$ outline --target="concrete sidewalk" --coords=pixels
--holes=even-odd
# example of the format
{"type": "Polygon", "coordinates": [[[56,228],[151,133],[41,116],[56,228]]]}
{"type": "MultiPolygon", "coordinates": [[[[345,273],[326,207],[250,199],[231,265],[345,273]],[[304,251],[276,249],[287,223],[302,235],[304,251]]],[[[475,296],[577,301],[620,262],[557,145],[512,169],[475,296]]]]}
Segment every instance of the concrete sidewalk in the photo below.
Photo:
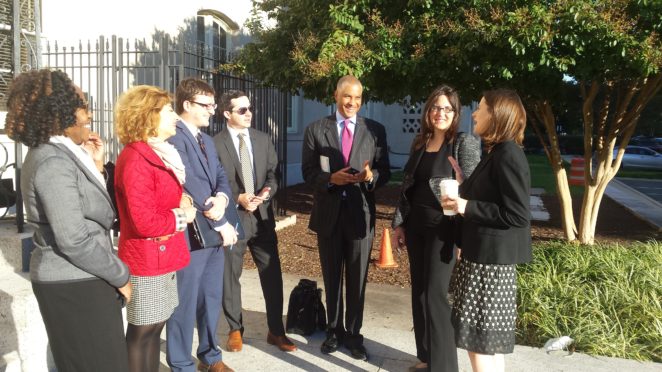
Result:
{"type": "Polygon", "coordinates": [[[662,232],[662,203],[659,202],[628,185],[614,177],[609,183],[605,191],[605,195],[609,197],[655,228],[658,232],[662,232]]]}
{"type": "MultiPolygon", "coordinates": [[[[266,342],[266,316],[257,270],[246,270],[241,277],[245,325],[244,348],[240,353],[223,352],[224,362],[237,371],[404,371],[417,362],[411,316],[409,289],[377,284],[368,284],[367,289],[363,332],[369,356],[368,362],[353,360],[345,349],[341,348],[333,354],[325,355],[320,352],[320,346],[324,339],[324,332],[318,332],[309,337],[288,335],[300,349],[293,353],[284,353],[266,342]]],[[[578,353],[567,356],[552,356],[537,348],[516,345],[514,353],[506,356],[506,370],[515,372],[534,371],[580,371],[587,372],[610,371],[630,371],[645,372],[662,371],[662,364],[648,362],[644,363],[618,358],[594,357],[578,353]]],[[[300,278],[290,275],[284,275],[285,313],[289,294],[300,278]]],[[[460,371],[471,371],[470,363],[464,350],[458,350],[460,371]]],[[[225,343],[228,331],[227,322],[221,317],[219,331],[221,346],[225,343]]],[[[162,372],[169,371],[165,359],[165,344],[162,344],[162,372]]],[[[319,287],[323,287],[321,279],[317,279],[319,287]]]]}

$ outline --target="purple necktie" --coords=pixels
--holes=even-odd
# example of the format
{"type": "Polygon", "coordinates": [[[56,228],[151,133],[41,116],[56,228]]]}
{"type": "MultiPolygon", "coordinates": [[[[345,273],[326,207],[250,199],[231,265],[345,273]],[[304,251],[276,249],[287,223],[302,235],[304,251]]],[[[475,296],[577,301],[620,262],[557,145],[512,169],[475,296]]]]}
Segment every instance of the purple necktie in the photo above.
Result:
{"type": "Polygon", "coordinates": [[[341,136],[342,146],[342,151],[345,162],[345,166],[349,164],[349,159],[353,141],[353,137],[351,131],[350,133],[349,127],[350,119],[344,120],[344,124],[341,136]]]}

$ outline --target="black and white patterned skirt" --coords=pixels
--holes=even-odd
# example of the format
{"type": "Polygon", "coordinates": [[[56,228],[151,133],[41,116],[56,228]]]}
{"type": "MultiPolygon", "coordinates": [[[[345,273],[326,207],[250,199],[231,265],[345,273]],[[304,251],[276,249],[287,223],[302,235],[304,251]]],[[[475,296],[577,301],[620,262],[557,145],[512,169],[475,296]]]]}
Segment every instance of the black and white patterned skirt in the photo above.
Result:
{"type": "Polygon", "coordinates": [[[162,275],[154,276],[136,276],[130,275],[130,279],[132,286],[132,299],[127,305],[127,322],[134,325],[147,325],[159,323],[168,319],[178,304],[178,297],[176,272],[171,272],[162,275]]]}
{"type": "Polygon", "coordinates": [[[451,321],[455,329],[455,337],[457,347],[481,354],[503,354],[512,353],[515,345],[516,297],[516,270],[514,265],[481,264],[461,259],[455,269],[450,285],[449,293],[452,303],[451,321]]]}

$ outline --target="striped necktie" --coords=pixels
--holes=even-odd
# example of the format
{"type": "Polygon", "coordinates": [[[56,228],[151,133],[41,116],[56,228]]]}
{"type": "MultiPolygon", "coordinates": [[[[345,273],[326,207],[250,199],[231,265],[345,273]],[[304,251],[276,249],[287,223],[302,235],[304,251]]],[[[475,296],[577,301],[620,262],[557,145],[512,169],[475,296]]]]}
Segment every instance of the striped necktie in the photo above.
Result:
{"type": "Polygon", "coordinates": [[[202,136],[200,132],[198,132],[197,136],[196,134],[196,139],[207,162],[208,165],[209,163],[209,161],[206,149],[206,147],[202,138],[202,136]]]}
{"type": "Polygon", "coordinates": [[[244,182],[245,193],[254,194],[255,190],[253,172],[251,161],[247,146],[244,139],[245,134],[239,132],[238,136],[239,140],[239,150],[240,156],[241,172],[244,182]]]}

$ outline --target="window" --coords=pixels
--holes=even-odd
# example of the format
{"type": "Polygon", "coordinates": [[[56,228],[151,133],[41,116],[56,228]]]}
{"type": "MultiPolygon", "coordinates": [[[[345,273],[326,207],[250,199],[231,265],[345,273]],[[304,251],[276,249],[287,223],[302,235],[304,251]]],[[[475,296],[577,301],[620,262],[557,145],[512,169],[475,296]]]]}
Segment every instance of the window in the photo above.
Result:
{"type": "Polygon", "coordinates": [[[301,119],[302,102],[303,100],[301,95],[294,95],[287,93],[287,106],[288,116],[287,129],[287,133],[297,133],[299,125],[298,124],[301,119]]]}
{"type": "Polygon", "coordinates": [[[206,58],[212,61],[216,64],[227,62],[230,49],[231,49],[231,40],[230,36],[239,31],[239,26],[227,16],[221,12],[209,9],[202,9],[197,14],[197,39],[198,45],[204,45],[206,58]]]}

